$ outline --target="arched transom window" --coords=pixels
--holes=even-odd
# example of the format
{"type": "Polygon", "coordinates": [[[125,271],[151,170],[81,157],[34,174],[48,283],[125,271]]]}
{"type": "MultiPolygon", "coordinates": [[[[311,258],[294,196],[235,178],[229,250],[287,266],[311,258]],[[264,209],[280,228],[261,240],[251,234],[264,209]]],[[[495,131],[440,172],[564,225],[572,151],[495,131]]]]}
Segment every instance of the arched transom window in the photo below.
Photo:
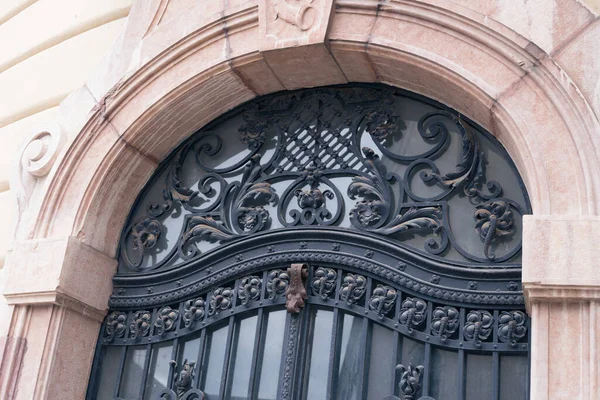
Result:
{"type": "Polygon", "coordinates": [[[197,132],[171,155],[160,167],[140,195],[122,235],[110,309],[100,335],[88,393],[90,399],[356,399],[515,400],[528,398],[529,319],[525,313],[520,280],[522,216],[531,212],[527,195],[518,173],[503,147],[490,135],[467,118],[435,102],[407,92],[383,86],[352,85],[286,92],[260,98],[237,108],[197,132]]]}

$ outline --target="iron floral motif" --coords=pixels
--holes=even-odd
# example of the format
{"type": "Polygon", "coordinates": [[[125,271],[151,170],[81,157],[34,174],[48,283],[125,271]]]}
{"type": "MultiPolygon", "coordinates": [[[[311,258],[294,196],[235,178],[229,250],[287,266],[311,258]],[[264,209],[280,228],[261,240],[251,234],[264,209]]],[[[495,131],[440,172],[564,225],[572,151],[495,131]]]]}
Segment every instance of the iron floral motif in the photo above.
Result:
{"type": "Polygon", "coordinates": [[[161,224],[156,218],[148,217],[134,225],[131,231],[131,234],[133,238],[133,248],[138,250],[151,249],[156,245],[161,233],[161,224]]]}
{"type": "Polygon", "coordinates": [[[511,210],[508,202],[501,200],[491,200],[482,205],[478,205],[473,218],[476,222],[475,227],[484,245],[484,253],[487,258],[491,260],[495,260],[495,254],[490,251],[490,246],[493,240],[498,237],[510,235],[514,233],[515,229],[514,220],[514,216],[511,210]]]}
{"type": "Polygon", "coordinates": [[[185,301],[183,309],[184,309],[183,319],[185,327],[188,328],[193,325],[204,317],[205,313],[205,302],[203,298],[199,297],[197,298],[185,301]]]}
{"type": "Polygon", "coordinates": [[[389,111],[382,108],[377,109],[366,113],[364,120],[367,132],[378,142],[384,142],[388,137],[392,137],[402,129],[405,125],[401,119],[397,116],[393,115],[389,111]]]}
{"type": "Polygon", "coordinates": [[[364,295],[366,290],[366,286],[367,280],[364,276],[356,274],[347,273],[343,279],[342,285],[340,291],[340,299],[350,305],[357,303],[364,295]]]}
{"type": "Polygon", "coordinates": [[[314,272],[314,276],[311,283],[311,287],[314,293],[319,296],[323,301],[330,297],[331,293],[335,290],[336,284],[337,272],[333,269],[320,267],[314,272]]]}
{"type": "Polygon", "coordinates": [[[480,347],[482,342],[487,339],[492,331],[493,317],[488,311],[482,310],[470,311],[466,318],[465,327],[464,325],[463,332],[464,336],[467,341],[474,341],[475,346],[480,347]]]}
{"type": "Polygon", "coordinates": [[[239,138],[242,143],[247,144],[249,149],[257,149],[262,146],[266,139],[266,131],[270,128],[271,124],[269,120],[263,119],[262,120],[256,119],[252,119],[245,115],[246,121],[238,130],[239,134],[240,134],[239,138]]]}
{"type": "Polygon", "coordinates": [[[445,342],[459,327],[459,312],[453,307],[445,306],[443,307],[436,307],[432,314],[431,331],[433,335],[441,338],[441,340],[445,342]]]}
{"type": "Polygon", "coordinates": [[[297,263],[292,265],[287,269],[287,273],[290,277],[290,281],[286,291],[286,308],[289,313],[298,314],[303,307],[308,296],[305,286],[305,281],[308,276],[308,265],[297,263]]]}
{"type": "Polygon", "coordinates": [[[400,372],[401,376],[399,384],[400,391],[403,395],[404,400],[414,400],[416,395],[421,388],[421,382],[424,370],[424,366],[420,365],[414,367],[410,363],[407,368],[401,364],[396,365],[396,370],[400,372]]]}
{"type": "MultiPolygon", "coordinates": [[[[192,388],[194,380],[196,363],[193,361],[189,361],[185,359],[180,371],[174,373],[174,383],[175,391],[168,388],[162,390],[159,394],[159,399],[168,400],[204,400],[205,396],[201,390],[192,388]]],[[[177,368],[177,363],[175,360],[171,360],[169,364],[175,369],[177,368]]]]}
{"type": "Polygon", "coordinates": [[[241,301],[242,305],[247,305],[250,300],[255,300],[260,298],[261,283],[261,279],[257,276],[248,276],[241,279],[238,288],[238,297],[241,301]]]}
{"type": "Polygon", "coordinates": [[[130,325],[129,332],[130,330],[130,338],[137,339],[148,335],[150,330],[152,314],[148,311],[136,311],[133,315],[130,325]]]}
{"type": "Polygon", "coordinates": [[[522,311],[502,311],[499,317],[498,338],[503,342],[508,343],[513,347],[517,346],[517,341],[524,337],[527,333],[527,329],[525,325],[526,317],[522,311]]]}
{"type": "Polygon", "coordinates": [[[269,271],[267,278],[267,282],[266,287],[268,298],[273,301],[277,296],[283,295],[286,291],[290,282],[290,278],[289,273],[280,269],[269,271]]]}
{"type": "Polygon", "coordinates": [[[232,305],[233,294],[233,290],[228,287],[221,287],[216,289],[215,289],[213,293],[210,298],[209,307],[209,311],[208,315],[211,316],[218,314],[222,311],[229,309],[232,305]]]}
{"type": "Polygon", "coordinates": [[[168,306],[163,306],[158,312],[156,320],[154,324],[155,329],[155,333],[162,336],[167,332],[175,329],[177,320],[179,316],[179,311],[175,310],[168,306]]]}
{"type": "Polygon", "coordinates": [[[379,319],[383,319],[391,310],[396,300],[397,296],[397,291],[393,288],[389,286],[385,285],[378,284],[373,291],[368,303],[370,310],[376,312],[379,319]]]}
{"type": "Polygon", "coordinates": [[[126,329],[126,323],[127,317],[126,313],[116,311],[109,314],[106,320],[105,327],[105,337],[108,342],[112,342],[116,338],[120,338],[124,337],[126,329]]]}
{"type": "Polygon", "coordinates": [[[416,328],[420,326],[425,322],[426,318],[427,303],[423,300],[416,298],[406,298],[401,305],[401,309],[399,315],[399,319],[400,323],[406,326],[409,333],[413,333],[413,328],[416,328]]]}

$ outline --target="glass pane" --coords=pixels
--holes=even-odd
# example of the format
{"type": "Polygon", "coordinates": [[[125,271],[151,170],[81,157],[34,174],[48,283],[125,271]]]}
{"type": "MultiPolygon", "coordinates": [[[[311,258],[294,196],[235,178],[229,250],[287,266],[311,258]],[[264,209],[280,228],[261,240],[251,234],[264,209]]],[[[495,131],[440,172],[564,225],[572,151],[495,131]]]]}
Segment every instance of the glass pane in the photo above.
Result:
{"type": "Polygon", "coordinates": [[[248,394],[249,385],[256,330],[258,316],[254,316],[242,320],[236,325],[232,348],[230,369],[233,369],[233,378],[228,384],[228,399],[246,399],[248,394]]]}
{"type": "Polygon", "coordinates": [[[466,357],[466,383],[465,392],[467,400],[481,400],[492,399],[492,355],[486,355],[468,354],[466,357]]]}
{"type": "Polygon", "coordinates": [[[312,341],[311,345],[312,349],[309,361],[309,375],[307,395],[306,399],[315,400],[326,399],[327,391],[327,384],[329,373],[329,362],[332,334],[333,312],[324,310],[314,310],[312,314],[313,320],[313,333],[311,337],[312,341]]]}
{"type": "Polygon", "coordinates": [[[386,396],[392,394],[393,386],[393,381],[396,363],[396,354],[394,354],[394,331],[373,322],[371,345],[368,386],[368,399],[382,399],[386,396]]]}
{"type": "Polygon", "coordinates": [[[340,356],[340,363],[337,387],[337,397],[341,399],[354,400],[358,400],[361,398],[360,387],[361,379],[359,375],[361,367],[364,361],[363,338],[363,320],[346,313],[343,320],[343,329],[341,341],[340,356]]]}
{"type": "Polygon", "coordinates": [[[523,400],[527,399],[528,369],[528,360],[526,356],[500,356],[500,400],[523,400]]]}
{"type": "Polygon", "coordinates": [[[132,346],[127,349],[126,358],[123,371],[119,393],[119,397],[129,400],[129,399],[134,400],[139,398],[146,355],[146,346],[132,346]]]}
{"type": "Polygon", "coordinates": [[[275,400],[277,397],[277,391],[283,344],[286,315],[285,309],[280,311],[270,312],[267,317],[267,330],[262,359],[262,364],[259,388],[259,400],[275,400]]]}
{"type": "Polygon", "coordinates": [[[118,370],[121,358],[122,348],[120,347],[109,346],[104,349],[105,352],[102,359],[100,382],[99,382],[97,398],[99,400],[106,400],[113,399],[115,390],[118,370]]]}
{"type": "Polygon", "coordinates": [[[171,360],[173,342],[171,341],[155,344],[153,347],[146,385],[144,399],[153,399],[157,398],[160,391],[167,387],[169,371],[170,367],[169,363],[171,360]]]}
{"type": "Polygon", "coordinates": [[[431,356],[430,384],[431,398],[442,400],[456,400],[457,384],[457,374],[458,360],[457,353],[432,347],[431,356]]]}
{"type": "MultiPolygon", "coordinates": [[[[185,341],[180,342],[179,349],[179,354],[178,359],[182,366],[186,359],[191,362],[192,361],[196,362],[197,364],[200,347],[200,338],[201,332],[198,332],[194,335],[186,336],[185,341]]],[[[199,365],[197,365],[195,370],[198,370],[199,365]]]]}
{"type": "Polygon", "coordinates": [[[213,332],[208,334],[207,343],[207,350],[203,367],[203,385],[201,386],[207,396],[218,396],[220,391],[220,387],[224,361],[225,361],[225,354],[228,331],[228,326],[225,326],[213,332]]]}
{"type": "Polygon", "coordinates": [[[411,363],[414,367],[424,364],[424,360],[425,344],[411,340],[407,338],[402,338],[402,346],[401,363],[407,367],[411,363]]]}

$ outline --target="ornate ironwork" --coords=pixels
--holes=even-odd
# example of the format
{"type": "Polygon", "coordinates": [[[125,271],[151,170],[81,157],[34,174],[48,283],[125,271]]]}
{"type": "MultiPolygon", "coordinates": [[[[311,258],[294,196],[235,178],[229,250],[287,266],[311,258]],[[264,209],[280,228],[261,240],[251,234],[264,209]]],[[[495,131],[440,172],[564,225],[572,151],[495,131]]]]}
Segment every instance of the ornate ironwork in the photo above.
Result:
{"type": "Polygon", "coordinates": [[[424,323],[426,319],[427,303],[421,299],[415,298],[406,298],[402,303],[400,313],[398,318],[401,324],[406,325],[409,333],[412,333],[414,327],[420,327],[424,323]]]}
{"type": "Polygon", "coordinates": [[[226,310],[232,306],[233,298],[233,290],[229,287],[222,287],[215,289],[210,298],[209,309],[209,316],[220,313],[222,311],[226,310]]]}
{"type": "Polygon", "coordinates": [[[349,273],[344,276],[342,286],[340,292],[340,299],[350,305],[357,303],[365,295],[366,289],[367,278],[361,275],[349,273]]]}
{"type": "Polygon", "coordinates": [[[133,315],[132,320],[130,326],[130,334],[131,338],[136,339],[143,337],[148,335],[150,331],[151,321],[152,317],[150,311],[136,311],[133,315]]]}
{"type": "MultiPolygon", "coordinates": [[[[193,361],[188,362],[186,358],[180,371],[174,374],[174,382],[175,392],[171,389],[167,388],[161,391],[158,396],[159,399],[170,400],[204,400],[205,396],[201,390],[192,388],[194,380],[196,363],[193,361]]],[[[171,367],[175,369],[177,368],[177,362],[171,359],[170,363],[171,367]]]]}
{"type": "Polygon", "coordinates": [[[116,338],[121,338],[125,336],[126,328],[127,314],[123,312],[116,311],[109,314],[106,319],[105,326],[105,338],[108,342],[112,342],[116,338]]]}
{"type": "Polygon", "coordinates": [[[314,293],[316,294],[324,300],[330,297],[330,296],[335,289],[337,276],[337,272],[331,268],[318,268],[315,272],[311,283],[311,287],[314,293]]]}
{"type": "Polygon", "coordinates": [[[486,340],[489,336],[492,330],[492,325],[494,321],[493,316],[487,311],[478,310],[476,311],[471,311],[467,316],[465,325],[463,329],[463,333],[466,340],[474,341],[476,346],[481,347],[481,341],[486,340]]]}
{"type": "Polygon", "coordinates": [[[159,335],[163,335],[167,332],[175,329],[177,320],[179,316],[179,311],[175,310],[168,306],[163,306],[158,312],[158,316],[154,323],[155,333],[159,335]]]}
{"type": "Polygon", "coordinates": [[[205,313],[205,302],[203,298],[199,297],[194,299],[185,301],[184,304],[184,310],[183,319],[185,327],[188,328],[193,325],[204,317],[205,313]]]}
{"type": "Polygon", "coordinates": [[[305,264],[292,264],[290,268],[287,269],[287,275],[290,277],[289,284],[286,291],[286,307],[288,312],[295,314],[299,313],[301,308],[303,308],[308,295],[305,286],[305,281],[308,276],[307,265],[305,264]]]}
{"type": "Polygon", "coordinates": [[[499,321],[498,336],[501,341],[508,343],[513,347],[517,346],[517,341],[521,339],[526,335],[527,331],[525,324],[526,318],[524,312],[520,311],[503,311],[499,317],[499,321]]]}
{"type": "Polygon", "coordinates": [[[378,284],[374,290],[368,303],[370,311],[375,311],[379,319],[383,319],[391,310],[395,303],[397,297],[397,293],[395,289],[389,286],[378,284]]]}
{"type": "Polygon", "coordinates": [[[403,394],[404,400],[413,400],[421,388],[421,382],[424,370],[424,366],[420,365],[414,367],[410,363],[407,368],[403,364],[399,364],[395,367],[400,372],[401,376],[399,386],[401,393],[403,394]]]}
{"type": "Polygon", "coordinates": [[[248,276],[241,279],[238,288],[238,297],[243,305],[247,305],[250,300],[256,300],[260,297],[261,283],[261,279],[257,276],[248,276]]]}
{"type": "Polygon", "coordinates": [[[433,335],[440,337],[442,341],[446,341],[459,327],[459,313],[457,309],[449,306],[443,307],[436,307],[432,314],[431,331],[433,335]]]}
{"type": "MultiPolygon", "coordinates": [[[[395,240],[433,258],[446,258],[466,263],[512,264],[520,249],[520,216],[530,211],[526,194],[521,190],[518,175],[489,180],[486,169],[488,148],[505,155],[504,151],[459,114],[404,97],[398,91],[372,88],[327,88],[278,95],[251,103],[237,110],[239,142],[247,148],[232,153],[233,146],[225,143],[219,123],[203,130],[185,144],[153,180],[151,186],[162,186],[159,198],[148,199],[133,214],[130,225],[122,235],[120,271],[126,273],[173,266],[198,257],[223,244],[260,232],[278,228],[322,227],[344,227],[395,240]],[[453,205],[467,201],[475,221],[471,235],[483,242],[480,249],[464,243],[470,237],[462,222],[461,235],[454,235],[453,229],[460,219],[454,214],[455,207],[463,215],[466,207],[453,205]],[[424,109],[416,125],[406,124],[405,103],[410,101],[424,109]],[[503,197],[504,185],[510,186],[512,199],[503,197]],[[172,220],[180,221],[181,229],[177,234],[172,220]],[[452,168],[453,157],[460,159],[452,168]]],[[[495,160],[504,169],[511,170],[510,162],[495,160]]]]}
{"type": "Polygon", "coordinates": [[[269,300],[274,300],[277,296],[284,295],[290,283],[290,276],[287,272],[280,269],[276,269],[268,272],[267,279],[267,286],[266,288],[269,300]]]}

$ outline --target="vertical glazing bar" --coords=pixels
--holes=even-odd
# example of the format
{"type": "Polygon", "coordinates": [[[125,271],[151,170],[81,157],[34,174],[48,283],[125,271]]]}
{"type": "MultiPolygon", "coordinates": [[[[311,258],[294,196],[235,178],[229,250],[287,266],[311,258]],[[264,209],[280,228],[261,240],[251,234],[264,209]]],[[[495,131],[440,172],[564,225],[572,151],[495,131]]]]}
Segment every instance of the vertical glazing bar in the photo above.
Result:
{"type": "MultiPolygon", "coordinates": [[[[370,326],[368,318],[363,318],[362,335],[362,340],[361,347],[363,356],[363,362],[361,363],[359,377],[360,380],[359,393],[361,393],[361,398],[366,398],[367,393],[368,371],[368,365],[370,361],[370,326]]],[[[368,300],[370,298],[373,284],[372,279],[368,278],[367,282],[365,300],[365,308],[364,312],[366,316],[369,313],[368,300]]]]}
{"type": "Polygon", "coordinates": [[[127,349],[127,346],[123,346],[121,351],[122,351],[120,363],[118,369],[115,388],[114,397],[117,398],[118,396],[123,371],[124,367],[127,349]]]}
{"type": "MultiPolygon", "coordinates": [[[[423,378],[423,396],[429,396],[429,391],[431,372],[430,367],[431,349],[431,345],[428,341],[425,345],[424,363],[424,367],[425,375],[423,378]]],[[[432,302],[428,302],[427,316],[426,327],[426,338],[430,338],[431,330],[432,312],[433,306],[432,302]]]]}
{"type": "MultiPolygon", "coordinates": [[[[398,331],[394,330],[394,342],[392,350],[394,355],[395,363],[393,367],[391,372],[392,376],[390,392],[392,395],[396,394],[396,371],[395,367],[401,362],[400,358],[402,353],[402,335],[400,335],[398,331]]],[[[403,293],[399,291],[398,294],[398,298],[396,302],[395,309],[393,317],[395,321],[395,328],[399,327],[398,317],[400,313],[402,300],[403,300],[403,293]]]]}
{"type": "MultiPolygon", "coordinates": [[[[258,389],[258,385],[256,381],[256,371],[261,369],[258,363],[259,357],[264,347],[264,340],[262,339],[266,330],[264,326],[264,310],[262,307],[258,312],[253,351],[249,382],[248,394],[248,398],[250,399],[254,398],[254,394],[258,389]]],[[[261,305],[263,301],[261,298],[261,305]]]]}
{"type": "MultiPolygon", "coordinates": [[[[286,323],[284,343],[281,360],[278,396],[278,400],[289,400],[297,397],[293,395],[293,387],[294,365],[304,366],[304,357],[297,357],[297,349],[298,345],[300,324],[299,325],[300,314],[290,314],[288,313],[286,317],[286,323]]],[[[310,313],[310,307],[308,304],[302,312],[306,312],[310,313]]],[[[303,368],[297,368],[299,371],[303,368]]],[[[304,337],[308,335],[301,335],[304,337]]]]}
{"type": "MultiPolygon", "coordinates": [[[[288,357],[284,358],[286,364],[292,362],[292,365],[286,365],[281,368],[292,368],[291,376],[293,377],[293,382],[290,382],[290,391],[285,393],[280,400],[297,399],[302,399],[303,391],[307,386],[308,382],[308,364],[307,359],[310,359],[311,349],[309,346],[312,340],[312,333],[314,329],[314,319],[312,318],[313,308],[307,301],[306,307],[298,314],[293,314],[292,322],[286,332],[290,334],[289,339],[287,335],[284,346],[295,346],[294,353],[290,353],[291,349],[283,351],[296,356],[295,362],[288,357]]],[[[307,293],[310,299],[312,292],[309,284],[312,280],[314,272],[314,268],[308,267],[307,288],[307,293]]],[[[282,381],[287,380],[282,375],[282,381]]],[[[288,379],[292,381],[292,378],[288,379]]]]}
{"type": "MultiPolygon", "coordinates": [[[[172,389],[173,387],[173,380],[176,366],[171,365],[169,369],[168,379],[167,383],[167,387],[172,389]]],[[[173,342],[172,350],[171,355],[171,360],[177,360],[177,356],[178,344],[179,339],[175,338],[173,342]]],[[[181,367],[179,364],[177,366],[181,367]]]]}
{"type": "Polygon", "coordinates": [[[457,400],[464,400],[465,396],[465,369],[466,365],[465,358],[465,353],[462,347],[463,341],[463,330],[465,322],[465,309],[460,307],[459,333],[459,343],[461,346],[458,351],[458,355],[457,388],[457,400]]]}
{"type": "Polygon", "coordinates": [[[203,390],[200,387],[200,382],[201,382],[203,367],[202,369],[203,361],[204,351],[206,343],[206,328],[202,328],[200,336],[200,340],[197,359],[195,383],[194,387],[203,390]]]}
{"type": "Polygon", "coordinates": [[[226,386],[229,374],[228,372],[230,360],[232,343],[235,326],[235,317],[231,316],[229,319],[229,323],[224,359],[223,367],[221,376],[221,380],[219,392],[219,399],[224,400],[226,386]]]}
{"type": "MultiPolygon", "coordinates": [[[[500,367],[499,353],[494,350],[492,360],[492,400],[498,400],[500,388],[499,389],[500,376],[499,366],[500,367]]],[[[499,311],[495,309],[494,314],[493,344],[497,347],[498,343],[498,327],[499,311]]]]}
{"type": "Polygon", "coordinates": [[[148,373],[150,362],[152,355],[152,346],[153,345],[149,344],[146,347],[146,353],[142,375],[140,391],[139,398],[143,399],[147,380],[148,376],[148,373]]]}
{"type": "MultiPolygon", "coordinates": [[[[328,384],[327,393],[327,399],[335,399],[336,397],[334,392],[337,385],[337,379],[339,358],[342,333],[341,328],[342,324],[340,319],[342,315],[337,307],[335,309],[334,307],[332,334],[329,361],[328,375],[327,386],[328,384]]],[[[339,297],[343,271],[338,269],[337,272],[336,289],[334,293],[334,303],[336,307],[339,303],[339,297]]]]}

